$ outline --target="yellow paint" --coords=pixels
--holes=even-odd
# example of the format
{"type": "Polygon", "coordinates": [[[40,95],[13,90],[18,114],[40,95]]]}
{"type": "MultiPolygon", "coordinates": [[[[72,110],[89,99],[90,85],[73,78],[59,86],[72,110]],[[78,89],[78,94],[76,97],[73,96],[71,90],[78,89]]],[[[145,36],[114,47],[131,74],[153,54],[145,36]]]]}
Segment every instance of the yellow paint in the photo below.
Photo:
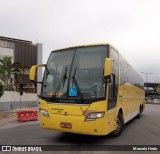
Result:
{"type": "Polygon", "coordinates": [[[88,106],[68,104],[47,104],[44,100],[40,100],[40,108],[46,109],[49,112],[50,118],[47,118],[40,114],[40,119],[41,127],[48,129],[61,131],[68,132],[84,134],[93,135],[105,135],[111,132],[116,129],[116,120],[118,113],[119,109],[122,108],[123,114],[123,118],[125,119],[128,115],[136,110],[140,110],[139,109],[140,104],[144,106],[144,91],[132,85],[127,83],[127,84],[120,86],[119,87],[119,94],[122,97],[118,97],[117,104],[117,105],[114,109],[107,111],[106,112],[107,104],[107,100],[93,103],[92,104],[88,106]],[[104,118],[100,118],[95,120],[96,121],[85,121],[86,116],[90,113],[93,112],[101,112],[105,110],[105,114],[104,118]],[[70,123],[72,124],[72,128],[70,129],[65,128],[61,128],[60,125],[61,122],[70,123]],[[67,116],[66,117],[65,112],[67,112],[67,116]],[[86,113],[88,114],[83,114],[86,113]]]}
{"type": "MultiPolygon", "coordinates": [[[[131,84],[127,83],[123,84],[125,85],[119,85],[118,90],[118,94],[117,103],[116,107],[108,111],[107,112],[108,96],[108,87],[107,85],[106,96],[106,100],[97,102],[93,102],[93,103],[89,105],[75,104],[68,104],[47,102],[41,99],[40,102],[40,108],[42,108],[48,111],[50,117],[44,117],[41,113],[40,116],[40,123],[42,128],[61,131],[65,132],[69,132],[82,134],[93,135],[104,135],[108,134],[116,129],[116,122],[118,113],[120,109],[122,109],[124,121],[126,120],[139,110],[140,105],[144,107],[144,90],[137,87],[131,84]],[[88,114],[94,112],[105,112],[104,118],[100,118],[93,121],[87,121],[85,120],[88,114]],[[68,123],[72,125],[72,128],[61,128],[60,124],[62,123],[68,123]]],[[[35,76],[37,65],[31,68],[30,75],[30,79],[33,80],[35,76]]],[[[120,69],[119,67],[119,71],[120,73],[120,69]]]]}
{"type": "Polygon", "coordinates": [[[106,58],[105,61],[104,74],[104,76],[110,76],[112,72],[112,66],[113,60],[110,58],[106,58]]]}
{"type": "Polygon", "coordinates": [[[42,67],[46,65],[44,64],[38,64],[40,65],[35,65],[31,67],[29,77],[30,80],[33,81],[35,80],[36,73],[37,67],[42,67]]]}

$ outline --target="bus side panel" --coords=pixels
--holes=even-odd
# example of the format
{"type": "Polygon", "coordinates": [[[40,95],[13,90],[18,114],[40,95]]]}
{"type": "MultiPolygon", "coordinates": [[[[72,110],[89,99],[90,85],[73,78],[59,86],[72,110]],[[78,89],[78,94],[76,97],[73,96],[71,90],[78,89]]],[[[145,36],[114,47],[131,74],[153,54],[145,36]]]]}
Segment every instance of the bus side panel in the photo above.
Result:
{"type": "Polygon", "coordinates": [[[119,96],[122,96],[120,97],[119,97],[118,101],[120,105],[121,107],[122,105],[123,111],[124,123],[125,123],[134,118],[139,112],[140,105],[142,106],[144,103],[144,90],[133,85],[128,83],[126,83],[122,85],[119,88],[119,96]]]}

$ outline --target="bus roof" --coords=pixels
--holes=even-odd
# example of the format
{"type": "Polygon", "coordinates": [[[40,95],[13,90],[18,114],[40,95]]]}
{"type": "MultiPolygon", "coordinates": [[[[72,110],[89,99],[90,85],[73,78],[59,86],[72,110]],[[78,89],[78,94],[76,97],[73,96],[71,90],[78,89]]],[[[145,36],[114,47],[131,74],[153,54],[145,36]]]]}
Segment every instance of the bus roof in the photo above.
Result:
{"type": "Polygon", "coordinates": [[[99,43],[95,44],[87,44],[83,45],[73,46],[65,48],[57,49],[58,50],[54,50],[51,52],[56,51],[57,51],[69,49],[83,47],[96,46],[106,46],[107,45],[113,48],[117,51],[119,51],[117,49],[110,44],[108,43],[99,43]]]}

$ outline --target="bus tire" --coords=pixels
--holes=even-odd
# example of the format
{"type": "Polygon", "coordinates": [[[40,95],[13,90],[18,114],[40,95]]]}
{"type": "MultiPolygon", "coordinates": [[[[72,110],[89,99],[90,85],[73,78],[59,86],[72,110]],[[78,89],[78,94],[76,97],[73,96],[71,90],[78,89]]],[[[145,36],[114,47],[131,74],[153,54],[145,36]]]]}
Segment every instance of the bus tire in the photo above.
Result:
{"type": "Polygon", "coordinates": [[[141,106],[140,105],[138,116],[137,114],[137,118],[139,118],[140,119],[142,115],[143,110],[141,106]]]}
{"type": "Polygon", "coordinates": [[[115,137],[119,136],[122,132],[124,128],[124,122],[123,117],[121,113],[119,113],[117,119],[117,129],[112,132],[111,134],[114,138],[115,137]]]}

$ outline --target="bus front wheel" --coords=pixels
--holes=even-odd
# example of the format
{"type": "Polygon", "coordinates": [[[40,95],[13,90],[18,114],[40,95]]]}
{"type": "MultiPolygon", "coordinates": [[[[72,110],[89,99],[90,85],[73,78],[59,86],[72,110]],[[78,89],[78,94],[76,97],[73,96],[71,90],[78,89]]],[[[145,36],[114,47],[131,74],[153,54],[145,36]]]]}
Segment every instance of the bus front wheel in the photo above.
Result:
{"type": "Polygon", "coordinates": [[[119,113],[117,119],[117,129],[112,132],[111,135],[115,137],[119,136],[122,132],[124,128],[124,122],[123,117],[121,113],[119,113]]]}

